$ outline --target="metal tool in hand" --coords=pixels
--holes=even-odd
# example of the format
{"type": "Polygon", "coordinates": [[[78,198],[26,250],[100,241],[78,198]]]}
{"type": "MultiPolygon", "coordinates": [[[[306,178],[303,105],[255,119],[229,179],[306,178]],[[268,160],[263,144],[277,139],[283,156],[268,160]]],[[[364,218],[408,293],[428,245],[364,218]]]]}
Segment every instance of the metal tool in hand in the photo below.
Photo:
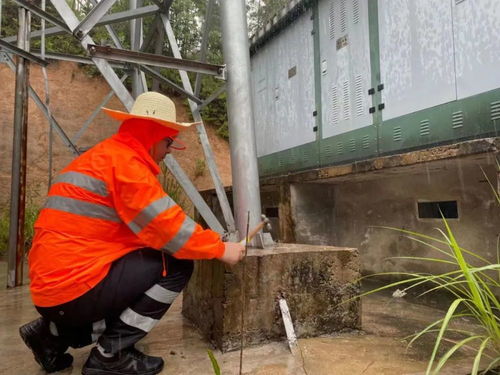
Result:
{"type": "Polygon", "coordinates": [[[255,235],[265,227],[267,230],[271,230],[271,226],[270,221],[265,215],[261,215],[261,217],[262,221],[257,225],[248,233],[247,237],[240,241],[241,244],[244,245],[252,240],[255,235]]]}

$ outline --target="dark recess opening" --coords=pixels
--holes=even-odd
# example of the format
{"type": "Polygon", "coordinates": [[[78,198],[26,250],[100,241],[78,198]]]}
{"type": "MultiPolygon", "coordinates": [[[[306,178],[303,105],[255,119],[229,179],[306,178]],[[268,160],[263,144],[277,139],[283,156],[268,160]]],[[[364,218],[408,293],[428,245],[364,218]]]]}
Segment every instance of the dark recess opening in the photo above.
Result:
{"type": "Polygon", "coordinates": [[[418,217],[423,219],[436,218],[440,219],[441,217],[453,219],[458,219],[458,212],[457,201],[440,201],[438,202],[418,202],[418,217]]]}
{"type": "Polygon", "coordinates": [[[265,210],[265,215],[269,218],[275,218],[279,217],[279,212],[278,207],[267,207],[265,210]]]}

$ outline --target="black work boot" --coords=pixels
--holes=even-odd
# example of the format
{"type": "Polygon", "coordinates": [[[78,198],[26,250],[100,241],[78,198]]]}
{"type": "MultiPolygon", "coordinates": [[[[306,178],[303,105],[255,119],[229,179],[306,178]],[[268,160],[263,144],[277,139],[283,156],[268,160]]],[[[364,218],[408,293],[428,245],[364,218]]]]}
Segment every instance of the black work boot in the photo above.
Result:
{"type": "Polygon", "coordinates": [[[65,352],[68,347],[58,337],[51,334],[49,327],[49,322],[42,317],[20,327],[19,331],[21,337],[25,343],[31,350],[37,363],[47,372],[49,373],[61,370],[71,366],[73,359],[71,355],[65,352]]]}
{"type": "Polygon", "coordinates": [[[157,374],[163,369],[164,363],[163,359],[159,357],[149,356],[142,353],[133,347],[127,348],[116,354],[110,358],[103,356],[95,346],[91,352],[82,370],[82,375],[124,375],[128,374],[141,375],[153,375],[157,374]]]}

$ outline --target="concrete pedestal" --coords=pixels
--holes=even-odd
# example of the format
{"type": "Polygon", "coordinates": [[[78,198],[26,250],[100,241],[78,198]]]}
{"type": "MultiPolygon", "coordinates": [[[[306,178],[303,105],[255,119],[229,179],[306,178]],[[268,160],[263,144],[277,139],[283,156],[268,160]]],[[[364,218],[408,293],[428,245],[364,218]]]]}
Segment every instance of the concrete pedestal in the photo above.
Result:
{"type": "Polygon", "coordinates": [[[243,267],[241,263],[231,269],[218,261],[203,261],[197,262],[191,281],[184,292],[183,303],[183,314],[195,324],[206,338],[222,351],[238,350],[240,342],[241,312],[244,308],[244,325],[245,345],[281,340],[286,337],[278,302],[279,296],[283,296],[288,303],[297,337],[310,337],[337,332],[347,329],[359,329],[361,325],[361,313],[359,300],[354,300],[344,304],[339,304],[359,294],[360,261],[357,250],[352,248],[290,244],[280,244],[270,250],[249,249],[246,261],[245,302],[242,301],[243,267]]]}

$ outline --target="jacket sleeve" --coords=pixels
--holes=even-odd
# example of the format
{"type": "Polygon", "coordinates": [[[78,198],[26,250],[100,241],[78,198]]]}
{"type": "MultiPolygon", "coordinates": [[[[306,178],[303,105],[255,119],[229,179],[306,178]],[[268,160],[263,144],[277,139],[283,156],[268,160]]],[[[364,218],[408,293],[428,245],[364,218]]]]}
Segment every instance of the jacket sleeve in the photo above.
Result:
{"type": "Polygon", "coordinates": [[[158,180],[144,164],[135,160],[114,167],[113,198],[115,208],[121,218],[125,223],[139,238],[143,242],[145,247],[150,247],[164,251],[180,259],[209,259],[222,256],[224,252],[224,247],[219,234],[211,230],[205,230],[191,219],[163,190],[158,180]]]}

